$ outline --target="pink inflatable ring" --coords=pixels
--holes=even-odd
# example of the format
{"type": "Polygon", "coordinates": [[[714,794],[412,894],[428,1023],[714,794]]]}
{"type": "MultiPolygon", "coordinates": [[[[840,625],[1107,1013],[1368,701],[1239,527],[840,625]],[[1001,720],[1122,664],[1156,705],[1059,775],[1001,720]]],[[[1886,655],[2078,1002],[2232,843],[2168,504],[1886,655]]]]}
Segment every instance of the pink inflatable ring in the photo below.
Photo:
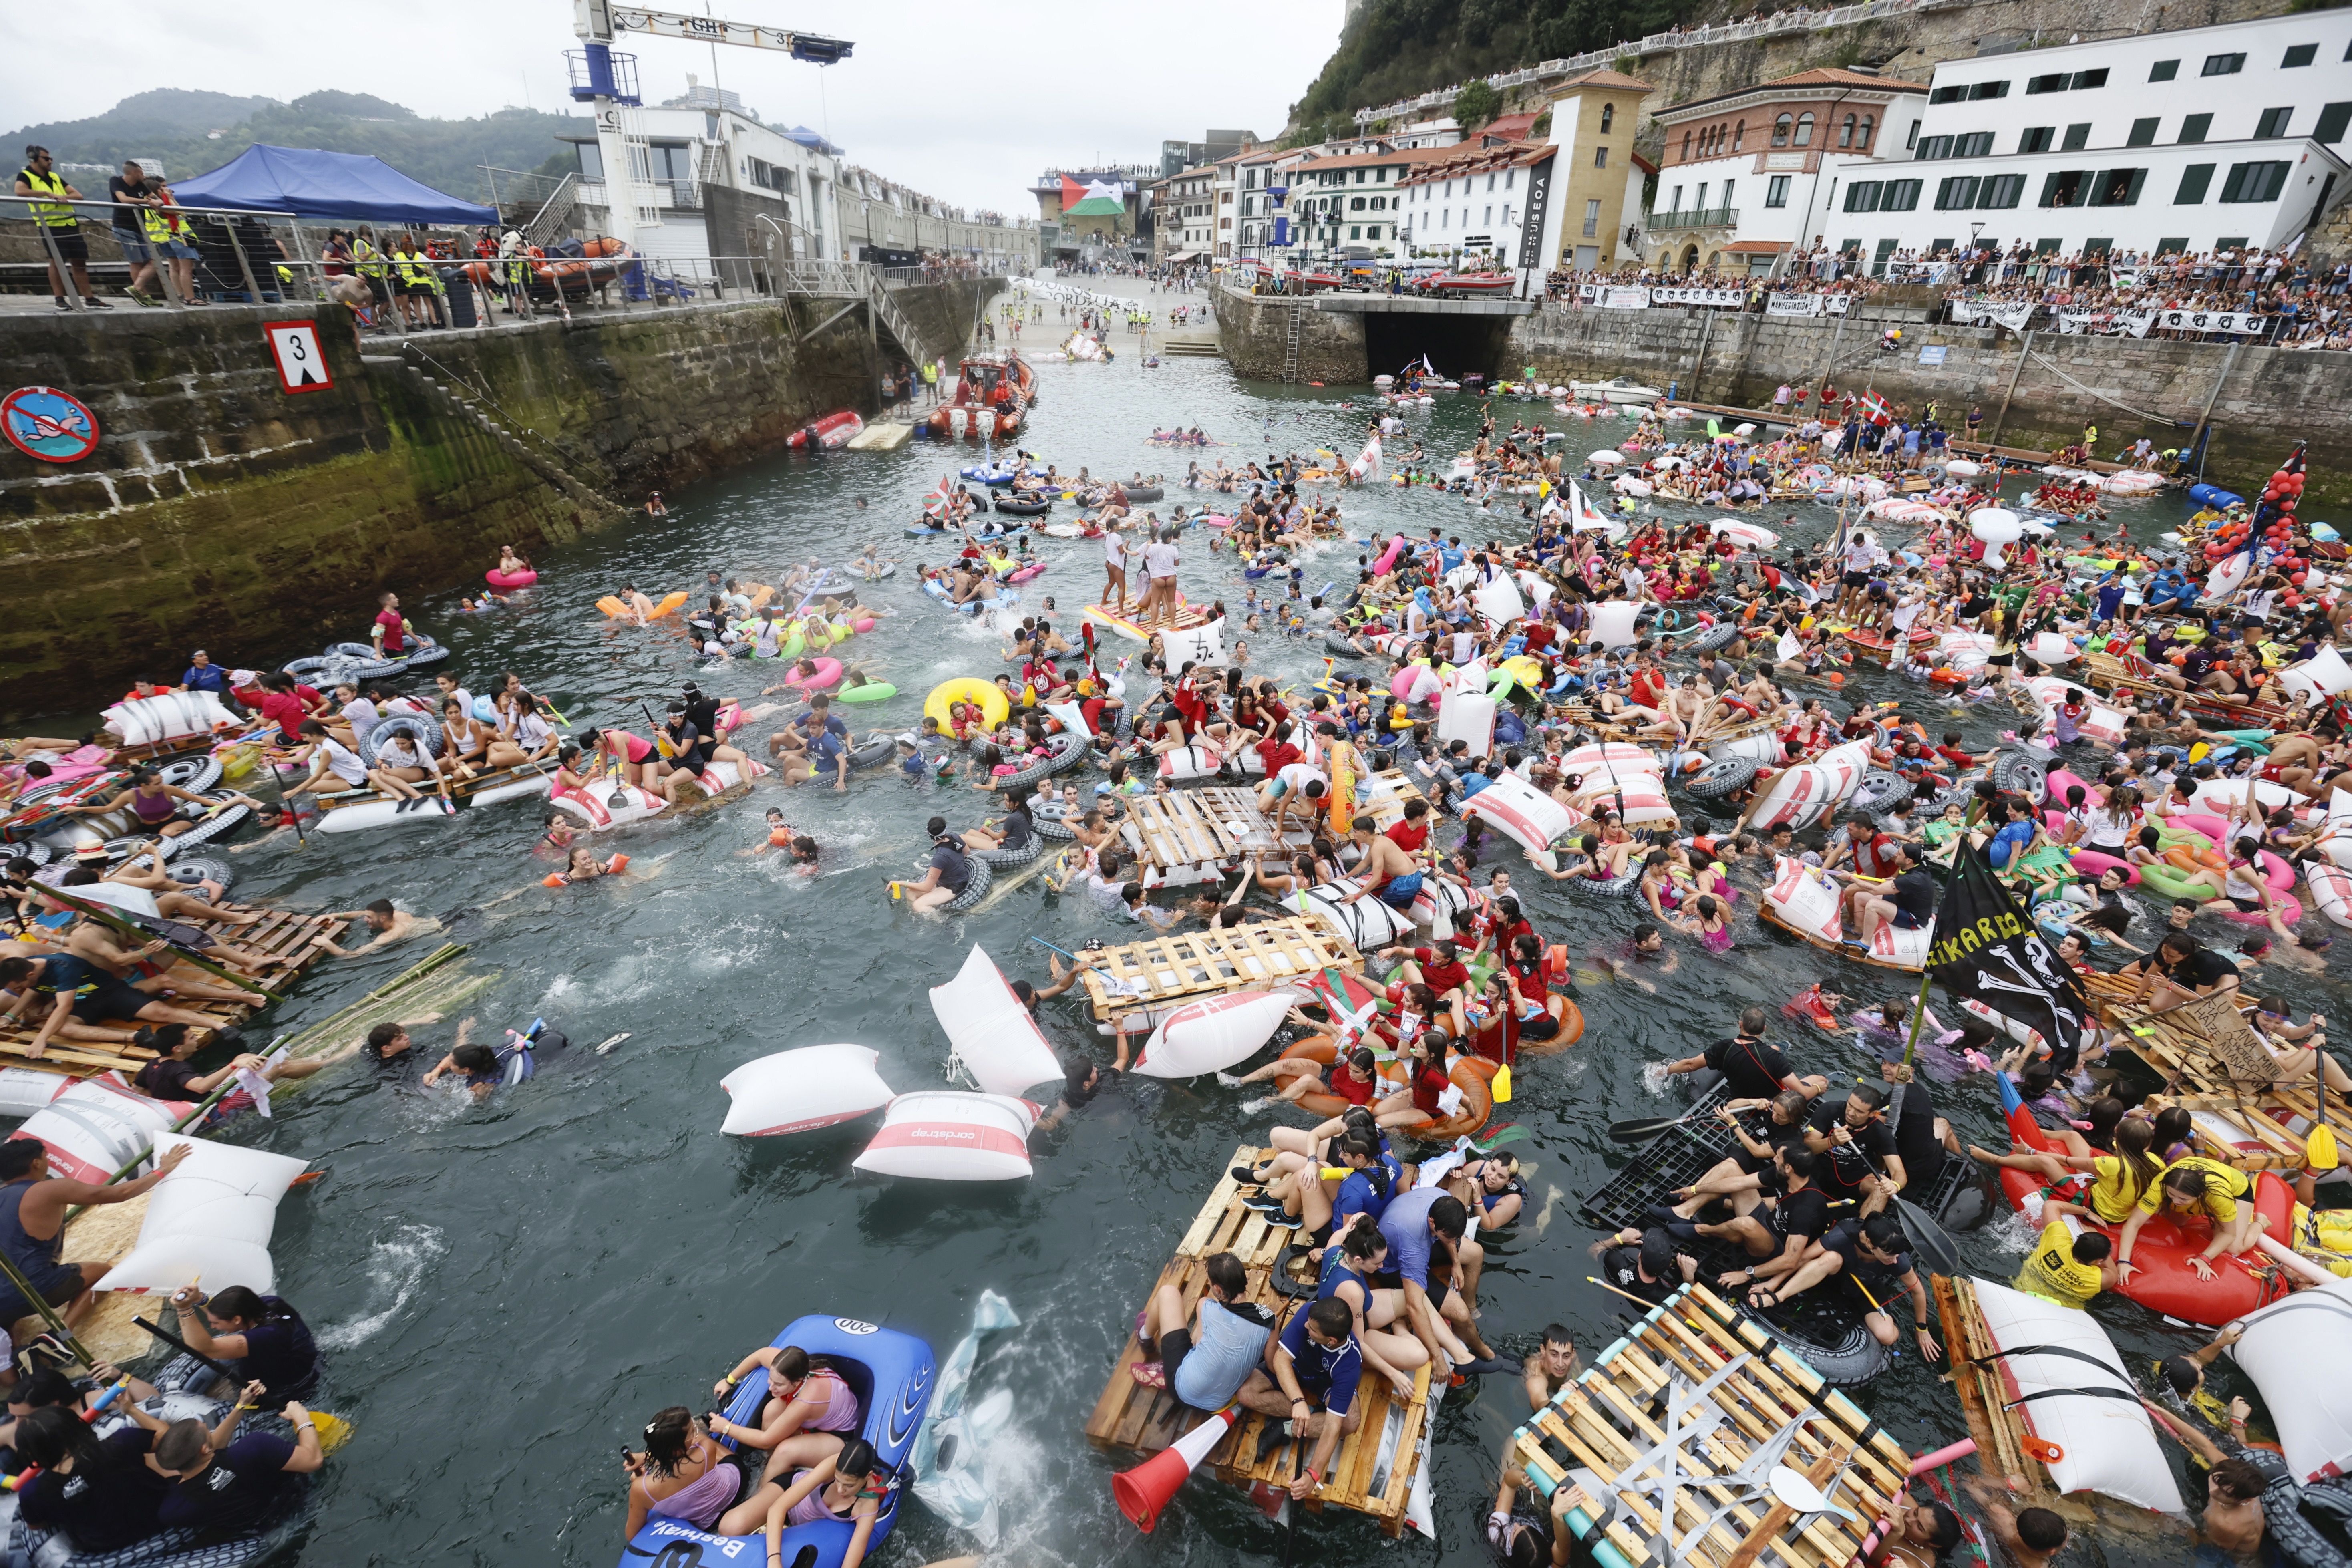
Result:
{"type": "Polygon", "coordinates": [[[538,580],[537,571],[529,569],[516,573],[508,573],[493,568],[484,574],[486,580],[492,587],[504,590],[518,589],[530,585],[538,580]]]}
{"type": "Polygon", "coordinates": [[[838,684],[844,673],[842,662],[831,658],[820,657],[808,661],[814,665],[814,676],[803,676],[796,670],[783,683],[796,689],[811,692],[829,689],[838,684]]]}

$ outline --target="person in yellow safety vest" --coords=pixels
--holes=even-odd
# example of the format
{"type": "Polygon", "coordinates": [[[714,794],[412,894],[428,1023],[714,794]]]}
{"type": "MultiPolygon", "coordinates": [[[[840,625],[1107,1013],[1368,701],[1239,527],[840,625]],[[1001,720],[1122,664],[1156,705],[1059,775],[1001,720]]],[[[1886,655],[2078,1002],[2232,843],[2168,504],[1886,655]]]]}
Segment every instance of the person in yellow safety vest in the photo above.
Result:
{"type": "Polygon", "coordinates": [[[180,302],[200,306],[211,302],[197,296],[194,281],[194,265],[199,254],[180,219],[170,211],[176,205],[166,184],[159,178],[152,183],[147,205],[141,214],[142,228],[158,268],[168,263],[171,268],[173,288],[180,302]]]}
{"type": "MultiPolygon", "coordinates": [[[[379,307],[390,303],[392,297],[388,282],[388,265],[382,251],[377,248],[372,228],[362,226],[359,230],[352,249],[354,267],[379,307]]],[[[382,327],[382,318],[378,317],[378,326],[382,327]]]]}
{"type": "Polygon", "coordinates": [[[26,148],[26,163],[14,181],[13,194],[19,198],[37,198],[21,205],[41,232],[52,289],[58,310],[71,310],[65,294],[65,280],[58,265],[60,258],[69,267],[77,291],[86,308],[110,309],[110,303],[93,293],[89,278],[87,243],[71,203],[84,199],[80,192],[54,172],[52,155],[46,147],[32,145],[26,148]]]}
{"type": "Polygon", "coordinates": [[[398,275],[397,291],[404,321],[413,330],[432,323],[435,309],[431,302],[438,290],[438,279],[428,260],[418,248],[413,237],[404,233],[391,250],[391,260],[398,275]]]}
{"type": "Polygon", "coordinates": [[[939,390],[940,370],[937,361],[927,361],[920,369],[929,404],[936,404],[939,400],[939,390]]]}
{"type": "Polygon", "coordinates": [[[502,285],[506,293],[508,312],[529,317],[533,313],[530,290],[530,260],[527,240],[520,229],[509,229],[501,237],[499,247],[502,285]]]}

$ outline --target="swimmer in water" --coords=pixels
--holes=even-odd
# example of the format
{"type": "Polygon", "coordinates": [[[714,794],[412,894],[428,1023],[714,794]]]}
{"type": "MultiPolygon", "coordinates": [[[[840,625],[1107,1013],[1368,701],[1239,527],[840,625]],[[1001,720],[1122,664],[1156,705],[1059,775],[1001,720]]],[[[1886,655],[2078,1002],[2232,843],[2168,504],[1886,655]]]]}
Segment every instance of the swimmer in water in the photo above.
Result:
{"type": "Polygon", "coordinates": [[[543,821],[544,831],[541,843],[551,849],[568,855],[581,830],[570,816],[561,811],[550,811],[543,821]]]}
{"type": "Polygon", "coordinates": [[[617,597],[626,605],[634,624],[639,626],[646,626],[656,607],[652,601],[632,584],[624,584],[617,597]]]}
{"type": "Polygon", "coordinates": [[[596,879],[610,875],[617,876],[626,868],[625,857],[614,856],[613,865],[599,859],[594,849],[581,844],[571,848],[565,870],[542,879],[545,885],[552,886],[574,884],[596,879]]]}
{"type": "Polygon", "coordinates": [[[747,857],[763,855],[773,849],[790,849],[796,837],[794,831],[786,822],[782,809],[771,807],[765,812],[763,836],[760,843],[737,854],[747,857]]]}

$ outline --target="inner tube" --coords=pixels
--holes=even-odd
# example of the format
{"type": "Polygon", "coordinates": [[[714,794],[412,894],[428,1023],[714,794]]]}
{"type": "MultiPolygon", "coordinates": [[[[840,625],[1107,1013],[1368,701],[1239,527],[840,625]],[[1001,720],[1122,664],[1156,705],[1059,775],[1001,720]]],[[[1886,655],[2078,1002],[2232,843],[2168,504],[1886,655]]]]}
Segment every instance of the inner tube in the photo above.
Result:
{"type": "Polygon", "coordinates": [[[1737,622],[1723,621],[1699,633],[1682,647],[1682,651],[1688,653],[1700,653],[1713,651],[1726,647],[1742,635],[1742,628],[1737,622]]]}
{"type": "Polygon", "coordinates": [[[832,694],[833,701],[847,703],[869,703],[886,700],[898,695],[898,689],[892,684],[869,680],[857,686],[837,690],[832,694]]]}
{"type": "Polygon", "coordinates": [[[1910,796],[1911,787],[1900,775],[1887,770],[1874,768],[1867,771],[1851,803],[1851,808],[1876,816],[1891,810],[1910,796]]]}
{"type": "Polygon", "coordinates": [[[989,863],[974,855],[968,854],[967,858],[973,873],[965,891],[943,906],[944,910],[950,912],[963,912],[974,908],[987,894],[992,885],[993,871],[989,863]]]}
{"type": "Polygon", "coordinates": [[[1020,516],[1034,516],[1042,515],[1049,511],[1053,503],[1050,499],[1024,500],[1007,495],[1000,495],[994,498],[993,510],[999,513],[1020,516]]]}
{"type": "Polygon", "coordinates": [[[2017,752],[2009,752],[1997,758],[1991,771],[1991,780],[1997,788],[2023,795],[2031,802],[2039,805],[2046,793],[2046,775],[2041,764],[2031,757],[2017,752]]]}
{"type": "Polygon", "coordinates": [[[225,861],[208,857],[186,857],[176,859],[167,869],[167,874],[174,880],[184,886],[193,886],[207,880],[216,882],[225,892],[235,885],[235,872],[225,861]]]}
{"type": "Polygon", "coordinates": [[[517,589],[532,585],[538,579],[537,571],[529,569],[515,573],[508,573],[493,568],[484,572],[485,580],[491,587],[500,589],[517,589]]]}
{"type": "Polygon", "coordinates": [[[1681,782],[1685,792],[1697,799],[1715,799],[1733,795],[1752,782],[1759,766],[1751,758],[1734,756],[1712,763],[1695,773],[1684,776],[1681,782]]]}
{"type": "Polygon", "coordinates": [[[1629,870],[1622,875],[1614,879],[1598,879],[1580,875],[1568,879],[1566,884],[1572,893],[1584,898],[1595,900],[1618,900],[1629,897],[1641,879],[1637,871],[1629,870]]]}
{"type": "Polygon", "coordinates": [[[1001,790],[1019,788],[1062,772],[1084,760],[1088,748],[1088,740],[1073,730],[1046,737],[1045,756],[1023,770],[991,781],[991,789],[1001,790]]]}
{"type": "Polygon", "coordinates": [[[1892,1359],[1891,1348],[1880,1342],[1861,1321],[1849,1322],[1840,1329],[1829,1323],[1812,1324],[1799,1317],[1799,1326],[1791,1327],[1762,1313],[1744,1313],[1793,1351],[1833,1387],[1847,1388],[1865,1385],[1883,1373],[1892,1359]]]}
{"type": "Polygon", "coordinates": [[[1125,487],[1125,494],[1131,503],[1147,504],[1160,501],[1164,497],[1164,486],[1125,487]]]}
{"type": "Polygon", "coordinates": [[[887,735],[877,735],[848,752],[846,760],[852,771],[878,765],[889,760],[895,751],[895,737],[887,735]]]}
{"type": "Polygon", "coordinates": [[[161,764],[158,769],[159,781],[165,784],[193,793],[203,793],[219,782],[223,771],[220,763],[208,752],[195,756],[178,759],[161,764]]]}
{"type": "Polygon", "coordinates": [[[1324,644],[1327,652],[1339,658],[1359,660],[1365,656],[1337,630],[1326,633],[1324,644]]]}
{"type": "MultiPolygon", "coordinates": [[[[184,850],[222,836],[241,824],[252,814],[250,808],[243,804],[232,802],[215,814],[197,817],[187,832],[162,838],[160,850],[167,859],[184,850]]],[[[217,790],[205,795],[206,800],[229,802],[230,791],[217,790]]],[[[188,806],[187,810],[193,814],[198,808],[188,806]]]]}
{"type": "Polygon", "coordinates": [[[895,575],[898,569],[898,563],[894,561],[881,563],[879,570],[868,573],[853,565],[852,570],[856,570],[860,576],[867,581],[879,581],[895,575]]]}
{"type": "Polygon", "coordinates": [[[437,756],[442,749],[443,736],[438,721],[417,715],[400,714],[380,721],[362,740],[358,749],[362,762],[371,769],[379,765],[379,752],[383,739],[394,734],[405,734],[416,740],[427,755],[437,756]]]}
{"type": "Polygon", "coordinates": [[[1045,843],[1043,837],[1033,832],[1025,849],[1014,850],[1002,847],[987,850],[967,850],[967,857],[993,869],[1008,869],[1029,864],[1045,852],[1045,843]]]}

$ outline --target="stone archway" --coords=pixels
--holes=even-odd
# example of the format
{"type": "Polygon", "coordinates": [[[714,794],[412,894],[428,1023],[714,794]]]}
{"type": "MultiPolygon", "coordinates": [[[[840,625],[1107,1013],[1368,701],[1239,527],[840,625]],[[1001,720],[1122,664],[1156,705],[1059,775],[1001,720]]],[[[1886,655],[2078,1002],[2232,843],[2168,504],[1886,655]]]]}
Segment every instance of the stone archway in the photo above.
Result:
{"type": "Polygon", "coordinates": [[[1683,254],[1680,270],[1686,274],[1696,270],[1699,252],[1696,243],[1686,246],[1683,254]]]}

